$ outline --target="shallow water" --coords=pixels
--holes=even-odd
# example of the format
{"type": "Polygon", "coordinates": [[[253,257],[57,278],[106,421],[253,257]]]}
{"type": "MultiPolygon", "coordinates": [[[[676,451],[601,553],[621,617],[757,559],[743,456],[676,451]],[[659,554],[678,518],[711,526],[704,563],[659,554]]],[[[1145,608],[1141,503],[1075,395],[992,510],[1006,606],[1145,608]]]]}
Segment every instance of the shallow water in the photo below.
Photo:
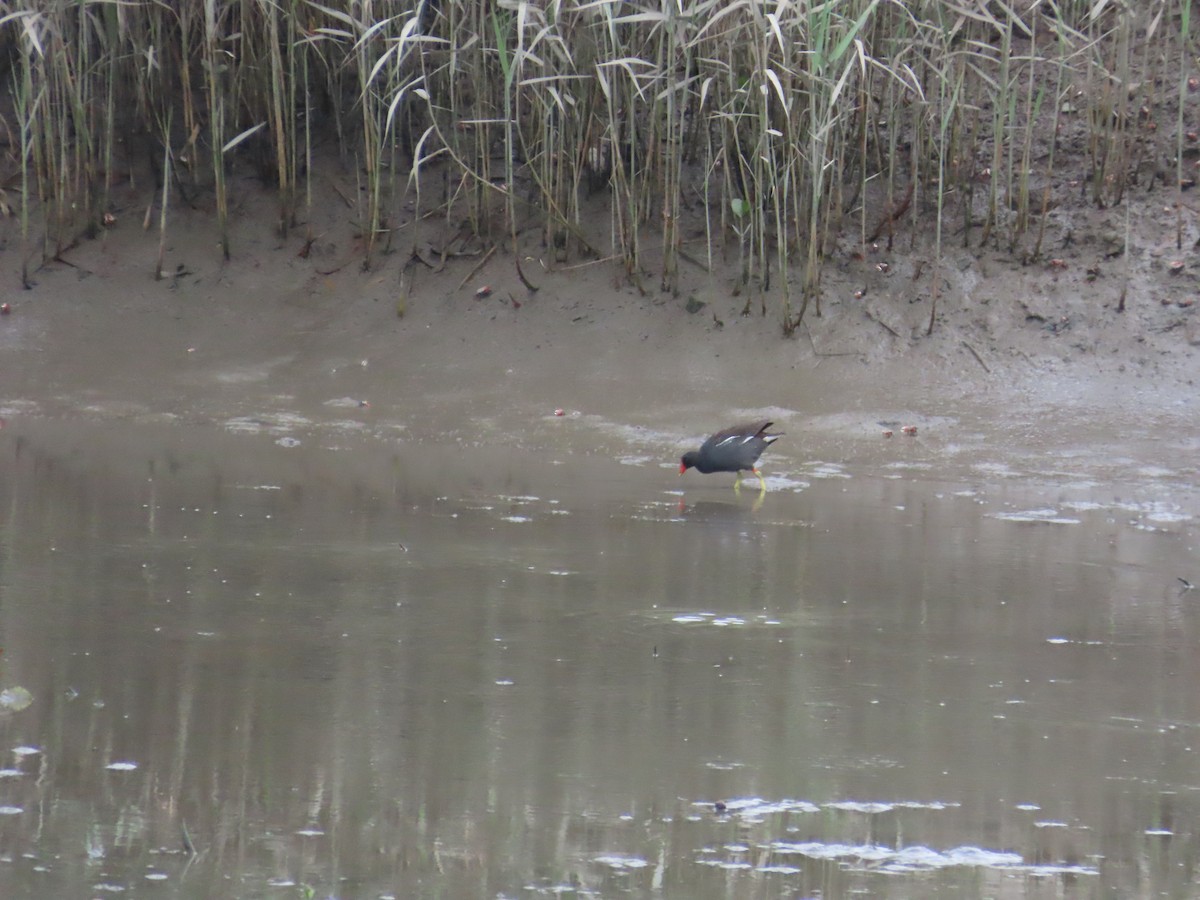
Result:
{"type": "Polygon", "coordinates": [[[0,690],[0,860],[0,896],[356,897],[1061,897],[1193,895],[1199,882],[1200,596],[1179,579],[1200,583],[1195,557],[1197,496],[1174,472],[1125,466],[1118,482],[1067,455],[1041,473],[982,458],[949,473],[912,452],[839,463],[800,457],[773,470],[770,493],[734,492],[725,476],[678,478],[643,447],[597,456],[293,431],[252,421],[188,427],[13,417],[0,432],[0,690]]]}

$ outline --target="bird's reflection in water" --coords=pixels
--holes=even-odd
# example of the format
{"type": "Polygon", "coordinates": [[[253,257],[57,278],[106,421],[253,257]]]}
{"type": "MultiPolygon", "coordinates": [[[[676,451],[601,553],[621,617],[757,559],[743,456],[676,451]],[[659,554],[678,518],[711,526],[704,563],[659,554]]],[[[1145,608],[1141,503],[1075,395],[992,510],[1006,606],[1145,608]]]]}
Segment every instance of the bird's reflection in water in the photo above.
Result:
{"type": "Polygon", "coordinates": [[[767,495],[767,491],[759,491],[740,496],[735,495],[736,499],[727,501],[721,500],[699,500],[691,502],[681,495],[678,502],[677,513],[680,518],[708,524],[736,524],[745,521],[749,515],[759,511],[767,495]]]}

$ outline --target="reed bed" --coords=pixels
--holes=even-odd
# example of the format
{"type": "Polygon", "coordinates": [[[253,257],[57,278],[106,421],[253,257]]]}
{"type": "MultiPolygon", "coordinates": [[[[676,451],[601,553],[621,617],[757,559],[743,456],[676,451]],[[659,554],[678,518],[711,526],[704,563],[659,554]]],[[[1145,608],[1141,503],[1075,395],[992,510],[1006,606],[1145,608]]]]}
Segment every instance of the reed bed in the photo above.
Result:
{"type": "Polygon", "coordinates": [[[509,250],[519,267],[521,236],[539,230],[551,264],[612,255],[632,282],[677,292],[682,262],[710,271],[730,262],[747,311],[772,312],[788,333],[820,305],[822,265],[837,248],[852,255],[903,235],[908,250],[932,251],[934,307],[943,250],[949,241],[994,248],[1034,261],[1042,254],[1047,218],[1071,180],[1099,207],[1121,204],[1131,186],[1168,170],[1177,191],[1187,182],[1184,135],[1196,61],[1188,1],[1026,0],[1015,2],[855,0],[354,0],[27,0],[0,4],[0,77],[4,79],[2,188],[15,194],[22,244],[20,275],[102,227],[114,183],[153,172],[159,227],[165,237],[169,207],[182,203],[216,213],[224,256],[230,256],[230,173],[254,172],[277,191],[280,236],[303,223],[312,242],[314,168],[340,164],[357,179],[352,212],[365,266],[417,236],[421,218],[440,215],[509,250]],[[1086,163],[1087,173],[1059,171],[1067,150],[1086,163]],[[607,235],[593,226],[600,199],[607,198],[607,235]],[[418,216],[401,213],[414,197],[418,216]]]}

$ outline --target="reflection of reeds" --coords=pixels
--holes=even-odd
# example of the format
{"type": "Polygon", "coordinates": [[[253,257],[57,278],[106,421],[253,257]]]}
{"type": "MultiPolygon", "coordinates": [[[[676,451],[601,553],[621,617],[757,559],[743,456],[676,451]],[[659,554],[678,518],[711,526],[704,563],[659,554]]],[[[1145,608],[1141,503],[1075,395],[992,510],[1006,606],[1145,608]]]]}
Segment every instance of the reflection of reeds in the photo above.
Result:
{"type": "Polygon", "coordinates": [[[982,5],[961,0],[763,3],[759,0],[573,0],[476,2],[472,0],[205,0],[201,3],[26,0],[26,9],[0,14],[0,42],[15,123],[8,175],[21,184],[22,277],[27,283],[38,232],[47,257],[96,228],[109,202],[119,144],[146,148],[158,175],[187,203],[215,209],[223,253],[230,254],[228,177],[239,168],[256,173],[278,192],[278,229],[285,238],[302,214],[311,246],[314,147],[334,138],[343,161],[357,162],[356,216],[366,265],[391,246],[405,195],[414,191],[417,217],[439,212],[487,239],[515,243],[530,226],[538,228],[555,263],[595,247],[590,196],[607,191],[612,251],[638,285],[653,266],[663,291],[678,289],[681,258],[711,269],[721,252],[735,253],[746,310],[774,308],[786,331],[795,328],[810,306],[819,314],[824,257],[850,225],[861,240],[914,234],[913,223],[932,217],[938,260],[945,234],[1031,258],[1039,256],[1054,185],[1059,128],[1087,152],[1090,200],[1103,207],[1121,203],[1139,161],[1175,155],[1175,178],[1181,184],[1185,111],[1194,64],[1189,3],[1125,4],[1077,0],[982,5]],[[1155,103],[1178,102],[1174,137],[1154,134],[1155,103]],[[1178,94],[1160,88],[1178,73],[1178,94]],[[704,253],[688,252],[690,240],[704,241],[704,253]]]}

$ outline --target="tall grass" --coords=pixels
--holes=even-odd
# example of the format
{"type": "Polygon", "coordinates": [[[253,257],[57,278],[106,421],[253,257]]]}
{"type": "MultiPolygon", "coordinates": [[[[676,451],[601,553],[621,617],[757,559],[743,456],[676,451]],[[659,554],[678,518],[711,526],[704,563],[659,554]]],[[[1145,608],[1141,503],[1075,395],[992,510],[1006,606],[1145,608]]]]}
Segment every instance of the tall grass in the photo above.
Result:
{"type": "Polygon", "coordinates": [[[278,194],[277,232],[285,239],[303,216],[308,251],[314,228],[313,170],[359,188],[349,200],[368,267],[404,228],[415,238],[422,217],[439,214],[485,241],[506,244],[518,273],[531,234],[539,234],[550,266],[580,254],[617,257],[623,277],[644,290],[679,291],[683,264],[714,272],[722,257],[736,265],[732,293],[744,295],[744,312],[772,312],[789,332],[811,311],[820,315],[823,268],[830,253],[865,254],[874,241],[933,239],[935,300],[943,242],[953,237],[1031,260],[1040,256],[1053,192],[1075,174],[1058,171],[1063,135],[1086,149],[1088,197],[1100,207],[1121,204],[1143,160],[1170,158],[1181,184],[1183,141],[1196,67],[1188,0],[1135,4],[1104,0],[1043,0],[1023,4],[941,0],[910,4],[889,0],[640,0],[341,0],[213,0],[173,4],[152,0],[29,0],[0,4],[0,44],[12,143],[2,161],[3,184],[20,184],[22,284],[42,259],[63,253],[106,213],[116,173],[131,179],[153,167],[164,217],[168,195],[215,214],[225,257],[231,254],[231,181],[255,177],[278,194]],[[1146,123],[1158,103],[1176,104],[1173,127],[1157,134],[1146,123]],[[1177,79],[1180,89],[1156,94],[1155,81],[1177,79]]]}

